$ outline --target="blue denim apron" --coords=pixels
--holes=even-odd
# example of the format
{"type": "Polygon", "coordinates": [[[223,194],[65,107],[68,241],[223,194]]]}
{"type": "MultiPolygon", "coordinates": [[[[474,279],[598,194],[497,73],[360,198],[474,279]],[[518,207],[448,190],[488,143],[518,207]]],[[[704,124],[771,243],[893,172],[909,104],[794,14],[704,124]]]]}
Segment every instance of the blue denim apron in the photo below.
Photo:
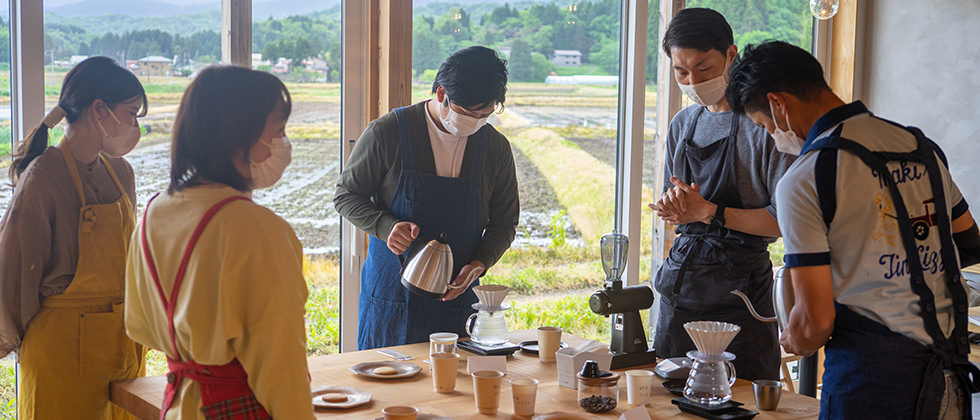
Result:
{"type": "MultiPolygon", "coordinates": [[[[654,340],[657,356],[663,358],[683,356],[696,347],[682,326],[685,322],[708,320],[729,322],[739,325],[741,329],[727,349],[737,356],[734,361],[737,377],[745,379],[778,379],[780,354],[776,324],[760,322],[752,317],[742,301],[729,291],[736,290],[744,291],[762,315],[773,316],[772,291],[773,275],[765,238],[702,223],[690,223],[676,227],[679,233],[656,277],[655,288],[662,296],[654,340]]],[[[737,134],[739,115],[734,112],[729,135],[702,148],[692,141],[697,121],[706,108],[702,106],[674,154],[674,162],[680,163],[677,176],[687,183],[696,182],[701,186],[701,194],[712,203],[734,208],[742,208],[736,177],[737,134]]]]}
{"type": "MultiPolygon", "coordinates": [[[[482,177],[487,144],[486,127],[469,137],[467,143],[473,143],[472,165],[468,175],[456,178],[442,177],[420,171],[415,166],[409,116],[404,107],[394,110],[398,124],[402,165],[397,190],[387,210],[400,220],[413,222],[420,227],[420,234],[404,255],[408,257],[442,233],[446,233],[453,255],[453,279],[469,262],[484,232],[484,218],[482,212],[482,177]]],[[[470,306],[478,300],[471,289],[453,300],[446,302],[416,295],[400,284],[402,267],[397,256],[387,246],[384,240],[371,237],[367,257],[362,269],[359,303],[358,349],[362,350],[427,341],[431,332],[453,332],[465,336],[464,322],[474,310],[470,306]]]]}
{"type": "MultiPolygon", "coordinates": [[[[818,140],[803,150],[801,156],[814,149],[844,150],[857,156],[884,180],[893,180],[887,162],[912,162],[925,165],[933,195],[945,280],[952,296],[954,328],[949,339],[941,332],[936,315],[934,294],[926,284],[913,229],[907,208],[895,182],[886,182],[895,207],[903,247],[906,251],[912,291],[917,295],[925,330],[934,342],[929,345],[924,345],[835,302],[836,315],[833,335],[826,345],[820,419],[936,419],[943,410],[943,398],[947,388],[947,373],[958,386],[959,392],[973,393],[980,389],[980,371],[968,361],[969,347],[967,328],[967,295],[963,286],[951,230],[950,213],[947,208],[936,146],[915,127],[903,127],[917,137],[917,149],[910,153],[873,152],[858,143],[840,136],[840,126],[832,135],[818,140]]],[[[969,395],[959,395],[951,401],[963,403],[961,409],[965,419],[972,415],[969,395]]],[[[829,207],[824,209],[825,221],[829,225],[831,219],[827,217],[829,207]]],[[[821,207],[825,207],[825,198],[821,196],[821,207]]]]}

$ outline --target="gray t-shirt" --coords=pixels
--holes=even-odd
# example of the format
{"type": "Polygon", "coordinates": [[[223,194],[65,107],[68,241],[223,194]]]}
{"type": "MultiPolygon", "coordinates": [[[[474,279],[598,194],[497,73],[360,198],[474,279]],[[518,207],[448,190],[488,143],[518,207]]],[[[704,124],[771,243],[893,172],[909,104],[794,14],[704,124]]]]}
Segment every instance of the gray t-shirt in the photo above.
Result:
{"type": "MultiPolygon", "coordinates": [[[[757,126],[746,116],[741,115],[738,124],[736,164],[736,181],[743,208],[748,209],[766,208],[772,217],[776,218],[776,209],[773,200],[777,183],[797,157],[776,151],[774,141],[766,132],[764,128],[757,126]]],[[[695,117],[701,105],[692,105],[678,112],[670,124],[666,141],[665,172],[664,191],[673,186],[669,177],[682,174],[683,162],[676,161],[678,144],[682,143],[689,128],[695,121],[695,117]]],[[[731,131],[732,111],[713,113],[705,110],[697,121],[692,141],[701,148],[728,136],[731,131]]],[[[687,184],[693,181],[681,179],[687,184]]]]}
{"type": "MultiPolygon", "coordinates": [[[[812,151],[801,156],[785,175],[777,189],[776,200],[779,206],[779,224],[784,236],[786,267],[831,265],[835,301],[862,315],[883,324],[893,331],[929,345],[932,341],[924,329],[917,297],[911,290],[906,255],[899,235],[893,202],[887,186],[856,155],[838,150],[836,164],[836,209],[829,227],[825,223],[817,190],[816,167],[820,151],[812,151]]],[[[916,148],[916,138],[904,129],[874,117],[859,102],[836,109],[850,112],[831,113],[819,120],[811,135],[814,140],[828,135],[839,125],[843,124],[841,136],[856,141],[872,151],[910,152],[916,148]]],[[[930,223],[927,239],[917,241],[926,282],[935,295],[935,307],[940,327],[947,336],[952,328],[952,300],[943,278],[944,267],[941,261],[938,228],[930,223]]],[[[892,162],[889,166],[911,217],[927,220],[923,215],[934,214],[933,196],[924,165],[892,162]]],[[[944,165],[940,163],[947,207],[954,219],[967,212],[967,205],[944,165]]]]}

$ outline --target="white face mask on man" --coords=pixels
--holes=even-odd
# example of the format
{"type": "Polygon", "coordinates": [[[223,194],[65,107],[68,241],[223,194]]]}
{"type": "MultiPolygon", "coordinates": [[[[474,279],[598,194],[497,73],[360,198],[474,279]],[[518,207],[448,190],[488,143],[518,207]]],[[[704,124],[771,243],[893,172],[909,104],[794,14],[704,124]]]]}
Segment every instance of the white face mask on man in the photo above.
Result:
{"type": "Polygon", "coordinates": [[[770,109],[774,125],[774,131],[772,134],[777,150],[783,153],[794,155],[799,155],[806,140],[799,137],[792,129],[789,122],[788,114],[784,114],[782,119],[776,116],[775,109],[772,102],[769,102],[770,109]],[[777,123],[780,119],[784,120],[787,126],[787,130],[781,130],[777,123]]]}
{"type": "Polygon", "coordinates": [[[252,189],[263,189],[273,186],[281,177],[285,170],[291,162],[291,155],[292,147],[287,137],[283,136],[272,139],[270,143],[265,143],[270,149],[271,154],[268,158],[260,162],[250,162],[252,189]]]}
{"type": "Polygon", "coordinates": [[[447,95],[442,106],[448,110],[448,115],[440,117],[442,124],[449,133],[455,136],[466,137],[474,134],[486,124],[488,118],[477,118],[461,114],[453,110],[450,106],[450,102],[447,95]]]}
{"type": "Polygon", "coordinates": [[[105,155],[116,158],[122,157],[134,149],[140,138],[140,129],[138,125],[124,124],[119,120],[111,109],[108,109],[110,115],[117,125],[115,136],[110,136],[104,126],[101,120],[96,120],[97,125],[103,134],[102,151],[105,155]]]}
{"type": "Polygon", "coordinates": [[[695,84],[686,85],[678,83],[680,90],[694,102],[700,105],[705,106],[715,105],[724,98],[727,82],[726,77],[729,69],[730,61],[726,58],[724,71],[718,77],[695,84]]]}

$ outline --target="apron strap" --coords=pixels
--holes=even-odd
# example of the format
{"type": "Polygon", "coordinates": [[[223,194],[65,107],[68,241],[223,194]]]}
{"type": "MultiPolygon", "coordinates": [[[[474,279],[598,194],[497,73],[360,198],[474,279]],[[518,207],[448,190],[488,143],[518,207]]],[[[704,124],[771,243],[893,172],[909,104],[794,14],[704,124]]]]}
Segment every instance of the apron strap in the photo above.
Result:
{"type": "Polygon", "coordinates": [[[130,210],[132,210],[133,206],[131,201],[116,173],[104,155],[100,152],[99,157],[103,163],[106,167],[109,174],[113,180],[119,190],[124,201],[130,210]]]}
{"type": "Polygon", "coordinates": [[[177,298],[192,252],[204,229],[213,217],[226,205],[234,201],[241,200],[252,201],[246,196],[231,196],[220,201],[208,209],[193,231],[183,254],[170,295],[169,301],[164,292],[149,246],[146,233],[147,217],[152,201],[160,194],[158,193],[148,201],[143,217],[141,232],[143,255],[161,301],[165,307],[170,326],[169,334],[174,354],[173,360],[181,360],[176,341],[175,334],[174,315],[177,298]]]}
{"type": "MultiPolygon", "coordinates": [[[[953,251],[955,246],[952,240],[950,214],[946,205],[946,195],[935,151],[937,147],[916,128],[904,128],[916,137],[917,147],[914,152],[907,153],[885,152],[873,152],[859,143],[836,134],[817,140],[805,152],[816,149],[841,149],[853,154],[873,170],[889,191],[895,207],[899,231],[909,268],[911,289],[919,298],[919,305],[926,332],[934,342],[926,347],[931,353],[920,389],[916,418],[934,418],[939,408],[941,394],[937,392],[946,388],[943,370],[951,370],[970,394],[980,389],[980,371],[968,361],[969,346],[966,329],[967,298],[960,279],[960,267],[953,251]],[[926,283],[907,207],[886,163],[895,161],[925,164],[930,181],[940,239],[941,255],[946,283],[952,297],[954,325],[950,341],[942,332],[938,324],[935,305],[935,296],[926,283]]],[[[966,403],[969,412],[970,401],[967,394],[966,403]]]]}
{"type": "MultiPolygon", "coordinates": [[[[407,169],[411,170],[415,168],[414,164],[413,145],[410,121],[407,107],[399,107],[394,110],[399,132],[399,141],[401,153],[402,171],[407,169]]],[[[425,112],[429,112],[426,108],[425,112]]]]}
{"type": "Polygon", "coordinates": [[[72,178],[73,183],[81,201],[82,207],[87,205],[81,180],[74,157],[71,154],[69,144],[66,138],[63,137],[59,144],[59,148],[61,151],[72,178]]]}

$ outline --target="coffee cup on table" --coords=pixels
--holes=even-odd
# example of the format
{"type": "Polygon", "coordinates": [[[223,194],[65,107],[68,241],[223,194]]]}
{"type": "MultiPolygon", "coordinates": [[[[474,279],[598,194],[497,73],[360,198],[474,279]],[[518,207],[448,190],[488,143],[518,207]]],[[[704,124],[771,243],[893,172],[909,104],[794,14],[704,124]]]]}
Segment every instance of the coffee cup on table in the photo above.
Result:
{"type": "Polygon", "coordinates": [[[536,397],[537,388],[539,381],[532,378],[515,378],[510,380],[512,390],[513,398],[514,414],[521,417],[529,417],[533,416],[536,397]]]}
{"type": "Polygon", "coordinates": [[[501,384],[504,373],[496,370],[480,370],[472,373],[475,403],[478,413],[486,415],[496,415],[499,407],[501,384]]]}
{"type": "Polygon", "coordinates": [[[654,379],[653,372],[646,370],[626,370],[627,390],[628,403],[632,405],[644,405],[649,401],[652,384],[654,379]]]}
{"type": "Polygon", "coordinates": [[[754,396],[757,407],[762,410],[776,410],[781,394],[783,385],[781,381],[773,380],[755,380],[753,383],[754,396]]]}
{"type": "Polygon", "coordinates": [[[391,406],[383,409],[382,411],[385,420],[416,420],[419,411],[417,408],[408,406],[391,406]]]}
{"type": "Polygon", "coordinates": [[[435,353],[430,356],[430,364],[433,381],[433,386],[435,391],[441,393],[452,393],[455,388],[458,368],[460,356],[455,353],[435,353]]]}
{"type": "Polygon", "coordinates": [[[556,353],[560,347],[562,332],[562,328],[546,326],[537,328],[538,346],[538,354],[540,362],[554,362],[556,359],[556,353]]]}
{"type": "Polygon", "coordinates": [[[429,355],[437,353],[456,353],[456,346],[459,335],[455,333],[447,332],[437,332],[429,335],[430,343],[429,355]]]}

